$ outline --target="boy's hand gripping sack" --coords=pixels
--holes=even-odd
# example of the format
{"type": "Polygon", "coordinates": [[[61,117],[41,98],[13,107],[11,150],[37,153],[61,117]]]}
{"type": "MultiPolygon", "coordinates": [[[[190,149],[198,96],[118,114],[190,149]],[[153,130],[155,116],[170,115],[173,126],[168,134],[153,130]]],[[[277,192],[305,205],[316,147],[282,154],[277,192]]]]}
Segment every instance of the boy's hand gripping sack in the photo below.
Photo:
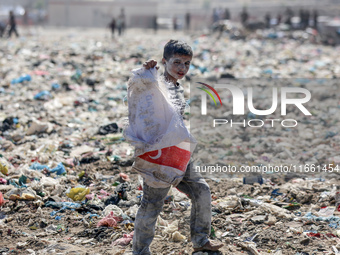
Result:
{"type": "Polygon", "coordinates": [[[157,70],[154,68],[150,69],[140,68],[132,71],[133,75],[128,84],[129,125],[125,130],[124,134],[126,139],[135,147],[135,153],[136,159],[133,168],[143,176],[145,181],[149,186],[158,188],[172,185],[176,186],[182,179],[184,175],[192,153],[195,147],[196,142],[185,126],[180,112],[171,101],[165,82],[159,82],[157,79],[157,70]]]}

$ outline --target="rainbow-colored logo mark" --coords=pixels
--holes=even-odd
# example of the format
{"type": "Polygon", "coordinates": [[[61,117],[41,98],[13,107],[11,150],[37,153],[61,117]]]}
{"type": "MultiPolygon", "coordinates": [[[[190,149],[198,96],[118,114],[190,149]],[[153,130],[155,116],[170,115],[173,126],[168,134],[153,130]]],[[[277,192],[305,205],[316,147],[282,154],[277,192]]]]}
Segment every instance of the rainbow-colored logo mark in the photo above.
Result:
{"type": "MultiPolygon", "coordinates": [[[[218,98],[221,105],[223,105],[220,97],[216,90],[211,86],[207,84],[200,82],[196,82],[198,83],[205,86],[215,93],[215,94],[218,98]]],[[[215,104],[216,107],[217,105],[217,103],[214,97],[210,91],[204,88],[197,87],[197,88],[202,90],[206,92],[213,100],[215,104]]]]}

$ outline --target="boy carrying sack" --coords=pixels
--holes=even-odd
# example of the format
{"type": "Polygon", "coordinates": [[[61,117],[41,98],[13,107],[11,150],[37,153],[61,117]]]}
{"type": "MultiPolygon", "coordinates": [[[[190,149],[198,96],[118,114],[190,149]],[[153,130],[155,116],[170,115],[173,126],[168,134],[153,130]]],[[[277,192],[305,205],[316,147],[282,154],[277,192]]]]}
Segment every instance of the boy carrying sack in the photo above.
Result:
{"type": "Polygon", "coordinates": [[[183,78],[188,73],[193,54],[191,47],[186,43],[171,39],[164,47],[162,63],[165,68],[164,74],[157,78],[157,61],[151,60],[145,62],[142,69],[133,70],[133,76],[129,81],[128,91],[129,125],[125,132],[126,139],[134,145],[136,158],[133,168],[139,172],[143,178],[143,198],[135,219],[133,243],[133,255],[146,255],[151,254],[149,247],[153,239],[155,231],[155,225],[171,185],[175,186],[178,190],[188,195],[192,202],[190,223],[191,235],[194,251],[216,251],[224,245],[209,241],[211,226],[211,195],[209,186],[200,174],[196,172],[190,172],[191,167],[189,161],[196,144],[195,140],[190,134],[183,122],[185,103],[183,92],[183,88],[177,81],[183,78]]]}

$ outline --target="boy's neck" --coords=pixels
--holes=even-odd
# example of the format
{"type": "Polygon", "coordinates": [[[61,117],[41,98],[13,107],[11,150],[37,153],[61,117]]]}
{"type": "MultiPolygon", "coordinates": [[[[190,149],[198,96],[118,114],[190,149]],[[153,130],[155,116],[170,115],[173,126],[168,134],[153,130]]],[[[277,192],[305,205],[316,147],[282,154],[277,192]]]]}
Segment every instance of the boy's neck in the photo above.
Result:
{"type": "Polygon", "coordinates": [[[165,79],[165,81],[174,85],[174,86],[178,86],[179,84],[176,79],[170,78],[167,73],[163,73],[163,75],[165,79]]]}

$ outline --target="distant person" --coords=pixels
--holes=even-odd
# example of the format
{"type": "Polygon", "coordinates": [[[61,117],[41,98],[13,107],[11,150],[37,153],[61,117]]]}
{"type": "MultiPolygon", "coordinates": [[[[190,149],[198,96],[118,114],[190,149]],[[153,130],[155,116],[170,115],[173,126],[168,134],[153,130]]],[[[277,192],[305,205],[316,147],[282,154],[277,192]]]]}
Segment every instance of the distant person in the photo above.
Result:
{"type": "Polygon", "coordinates": [[[6,23],[1,21],[0,22],[0,39],[2,37],[5,31],[6,27],[6,23]]]}
{"type": "Polygon", "coordinates": [[[299,13],[300,23],[300,28],[303,29],[304,25],[305,14],[303,9],[300,9],[299,13]]]}
{"type": "Polygon", "coordinates": [[[25,7],[23,16],[22,17],[22,24],[25,31],[23,32],[26,34],[30,34],[30,26],[29,11],[29,7],[25,7]]]}
{"type": "Polygon", "coordinates": [[[111,31],[111,38],[115,38],[114,37],[116,26],[116,22],[115,18],[112,18],[111,22],[109,23],[109,27],[111,31]]]}
{"type": "Polygon", "coordinates": [[[9,26],[10,28],[8,34],[9,39],[10,38],[13,32],[15,33],[18,38],[19,36],[19,35],[16,28],[16,22],[15,17],[13,11],[10,11],[9,14],[9,26]]]}
{"type": "Polygon", "coordinates": [[[231,18],[230,12],[228,8],[225,8],[224,15],[224,19],[226,20],[230,20],[231,18]]]}
{"type": "Polygon", "coordinates": [[[316,29],[317,31],[318,23],[318,11],[315,9],[313,12],[313,25],[314,29],[316,29]]]}
{"type": "Polygon", "coordinates": [[[156,14],[153,18],[153,28],[155,33],[157,33],[158,29],[157,15],[156,14]]]}
{"type": "Polygon", "coordinates": [[[126,26],[125,22],[125,18],[124,7],[123,9],[122,7],[121,12],[118,18],[117,23],[118,33],[120,37],[123,33],[125,33],[126,26]]]}
{"type": "Polygon", "coordinates": [[[219,21],[219,13],[217,8],[214,8],[213,11],[213,23],[215,23],[219,21]]]}
{"type": "Polygon", "coordinates": [[[218,21],[222,20],[224,16],[224,12],[222,8],[220,6],[217,10],[218,21]]]}
{"type": "Polygon", "coordinates": [[[277,16],[277,20],[276,25],[280,25],[282,20],[282,15],[279,13],[277,16]]]}
{"type": "Polygon", "coordinates": [[[265,22],[266,28],[270,28],[271,16],[269,12],[267,12],[265,16],[265,22]]]}
{"type": "Polygon", "coordinates": [[[249,17],[249,15],[246,9],[246,7],[243,7],[243,9],[240,15],[242,25],[245,27],[246,27],[249,17]]]}
{"type": "Polygon", "coordinates": [[[186,29],[189,30],[190,30],[191,16],[189,12],[187,12],[185,16],[186,25],[186,29]]]}
{"type": "Polygon", "coordinates": [[[123,28],[122,21],[119,17],[117,20],[117,21],[118,36],[120,36],[122,35],[122,33],[123,28]]]}
{"type": "Polygon", "coordinates": [[[304,28],[305,30],[308,26],[309,27],[310,14],[309,10],[306,10],[305,13],[304,24],[304,28]]]}
{"type": "Polygon", "coordinates": [[[291,8],[287,7],[286,12],[285,10],[286,21],[285,19],[285,24],[287,24],[291,29],[292,23],[292,18],[294,14],[294,13],[291,8]]]}
{"type": "Polygon", "coordinates": [[[173,30],[176,31],[177,31],[178,27],[177,22],[177,18],[175,15],[173,18],[173,30]]]}
{"type": "Polygon", "coordinates": [[[28,26],[29,24],[28,10],[27,7],[24,11],[23,20],[23,24],[24,26],[28,26]]]}

